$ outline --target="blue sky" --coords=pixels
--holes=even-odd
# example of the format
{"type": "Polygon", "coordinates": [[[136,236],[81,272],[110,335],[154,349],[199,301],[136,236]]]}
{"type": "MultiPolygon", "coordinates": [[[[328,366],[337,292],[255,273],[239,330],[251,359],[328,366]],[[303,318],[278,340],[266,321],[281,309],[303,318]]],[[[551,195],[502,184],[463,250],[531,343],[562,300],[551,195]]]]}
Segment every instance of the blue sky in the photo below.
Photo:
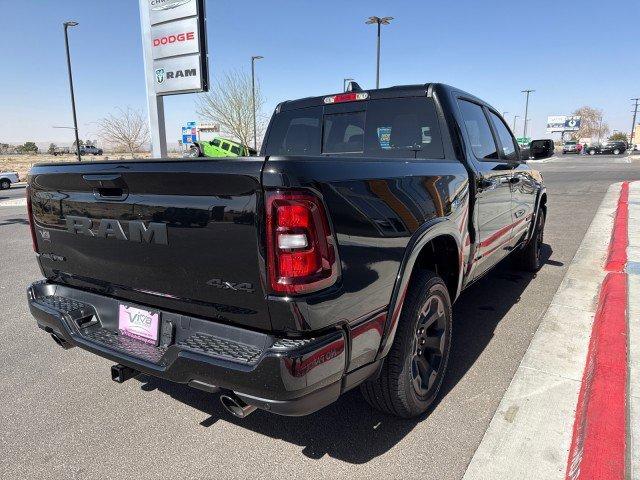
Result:
{"type": "MultiPolygon", "coordinates": [[[[506,114],[511,125],[514,113],[519,115],[517,133],[521,135],[524,107],[523,88],[533,88],[529,112],[534,137],[545,136],[546,115],[569,113],[583,104],[601,108],[610,127],[628,132],[631,125],[631,97],[640,96],[640,3],[636,0],[584,1],[532,0],[527,2],[462,0],[452,1],[413,1],[207,0],[209,55],[212,81],[222,71],[237,68],[250,69],[250,55],[264,55],[256,69],[267,102],[264,114],[269,115],[279,101],[340,91],[343,77],[353,77],[366,89],[375,85],[375,28],[363,22],[370,15],[396,17],[383,31],[381,86],[438,81],[452,84],[484,99],[506,114]]],[[[81,24],[70,33],[80,132],[81,138],[97,138],[95,121],[118,107],[146,108],[138,6],[137,0],[0,0],[1,61],[3,66],[0,78],[0,142],[71,141],[72,130],[52,129],[53,125],[72,125],[61,22],[72,18],[81,24]]],[[[165,98],[168,142],[175,143],[180,136],[180,125],[195,118],[194,94],[165,98]]]]}

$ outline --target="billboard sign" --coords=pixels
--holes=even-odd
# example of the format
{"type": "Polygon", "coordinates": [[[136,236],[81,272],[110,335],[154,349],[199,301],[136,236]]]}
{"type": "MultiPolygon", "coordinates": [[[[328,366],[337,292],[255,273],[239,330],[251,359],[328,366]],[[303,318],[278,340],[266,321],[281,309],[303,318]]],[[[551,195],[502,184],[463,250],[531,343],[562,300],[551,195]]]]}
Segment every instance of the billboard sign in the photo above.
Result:
{"type": "Polygon", "coordinates": [[[556,115],[554,116],[549,116],[547,122],[547,133],[561,132],[572,131],[577,131],[580,129],[581,121],[581,116],[576,116],[556,115]]]}
{"type": "Polygon", "coordinates": [[[144,0],[148,7],[149,25],[143,25],[143,40],[148,43],[147,48],[151,53],[147,68],[151,70],[146,74],[151,76],[154,92],[157,96],[208,91],[208,76],[204,0],[144,0]]]}

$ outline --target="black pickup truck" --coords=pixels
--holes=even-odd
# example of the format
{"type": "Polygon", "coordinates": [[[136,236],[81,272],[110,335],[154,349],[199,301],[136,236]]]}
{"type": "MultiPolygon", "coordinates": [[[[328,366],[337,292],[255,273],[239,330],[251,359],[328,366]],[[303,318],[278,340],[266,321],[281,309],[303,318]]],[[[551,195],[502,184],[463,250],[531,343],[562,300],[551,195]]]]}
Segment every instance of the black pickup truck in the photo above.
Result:
{"type": "Polygon", "coordinates": [[[425,84],[353,92],[283,102],[274,111],[259,158],[118,161],[35,165],[30,172],[27,196],[33,243],[44,278],[28,287],[28,303],[38,325],[64,348],[77,346],[115,362],[111,375],[118,383],[143,373],[219,394],[224,407],[236,416],[244,417],[257,408],[284,415],[307,415],[335,401],[342,393],[359,385],[366,400],[380,410],[405,418],[425,413],[437,394],[446,372],[452,337],[452,303],[462,291],[508,255],[523,269],[537,271],[548,199],[540,175],[523,162],[515,138],[497,111],[480,99],[444,84],[425,84]]]}

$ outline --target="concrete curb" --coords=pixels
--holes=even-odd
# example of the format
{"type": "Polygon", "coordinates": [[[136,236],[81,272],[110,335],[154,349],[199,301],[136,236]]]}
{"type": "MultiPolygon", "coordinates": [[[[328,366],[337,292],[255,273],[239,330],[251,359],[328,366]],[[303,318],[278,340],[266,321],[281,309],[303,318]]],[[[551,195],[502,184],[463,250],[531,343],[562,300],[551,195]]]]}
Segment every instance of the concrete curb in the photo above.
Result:
{"type": "Polygon", "coordinates": [[[465,480],[488,479],[564,479],[572,436],[575,411],[582,382],[582,378],[601,286],[606,274],[604,269],[621,187],[619,182],[610,187],[593,220],[521,363],[464,475],[465,480]]]}

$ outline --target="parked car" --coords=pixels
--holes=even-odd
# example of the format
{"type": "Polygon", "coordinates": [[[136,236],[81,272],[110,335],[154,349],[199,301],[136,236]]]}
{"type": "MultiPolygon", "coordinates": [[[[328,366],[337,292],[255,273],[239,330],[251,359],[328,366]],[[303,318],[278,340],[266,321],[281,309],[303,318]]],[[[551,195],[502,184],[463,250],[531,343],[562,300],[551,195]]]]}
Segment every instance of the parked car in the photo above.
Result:
{"type": "Polygon", "coordinates": [[[609,141],[604,144],[600,145],[592,145],[587,148],[587,152],[589,155],[602,154],[611,154],[618,155],[624,153],[627,149],[627,143],[623,141],[609,141]]]}
{"type": "Polygon", "coordinates": [[[231,140],[219,137],[217,137],[209,141],[199,141],[191,146],[188,153],[187,157],[209,157],[213,158],[228,157],[256,156],[257,151],[253,149],[231,140]]]}
{"type": "Polygon", "coordinates": [[[95,146],[90,145],[88,146],[85,145],[80,147],[80,155],[84,156],[87,155],[91,155],[98,156],[103,155],[103,150],[95,146]]]}
{"type": "MultiPolygon", "coordinates": [[[[259,157],[162,162],[145,160],[73,164],[34,164],[29,176],[28,203],[32,239],[44,278],[28,287],[28,303],[38,325],[65,349],[77,346],[115,362],[110,372],[117,383],[144,373],[211,392],[222,392],[221,402],[231,414],[244,418],[257,408],[284,415],[307,415],[335,401],[341,394],[360,385],[365,399],[377,409],[401,417],[417,417],[432,405],[443,383],[452,345],[452,305],[460,293],[509,256],[520,269],[536,272],[541,266],[547,196],[541,175],[522,161],[516,139],[497,111],[479,98],[444,84],[425,84],[343,93],[283,102],[274,110],[259,157]]],[[[65,367],[59,375],[74,375],[65,367]]]]}
{"type": "Polygon", "coordinates": [[[530,157],[534,159],[544,158],[548,158],[554,155],[555,149],[555,145],[553,140],[549,139],[541,139],[539,140],[532,140],[529,148],[530,152],[530,157]]]}
{"type": "Polygon", "coordinates": [[[564,142],[562,150],[563,155],[564,154],[570,153],[574,153],[576,154],[580,153],[581,148],[578,147],[578,142],[574,141],[566,141],[568,142],[564,142]]]}
{"type": "Polygon", "coordinates": [[[53,156],[55,156],[69,154],[71,153],[69,147],[55,147],[52,152],[53,156]]]}
{"type": "Polygon", "coordinates": [[[19,183],[19,176],[17,172],[0,172],[0,190],[10,189],[13,183],[19,183]]]}

